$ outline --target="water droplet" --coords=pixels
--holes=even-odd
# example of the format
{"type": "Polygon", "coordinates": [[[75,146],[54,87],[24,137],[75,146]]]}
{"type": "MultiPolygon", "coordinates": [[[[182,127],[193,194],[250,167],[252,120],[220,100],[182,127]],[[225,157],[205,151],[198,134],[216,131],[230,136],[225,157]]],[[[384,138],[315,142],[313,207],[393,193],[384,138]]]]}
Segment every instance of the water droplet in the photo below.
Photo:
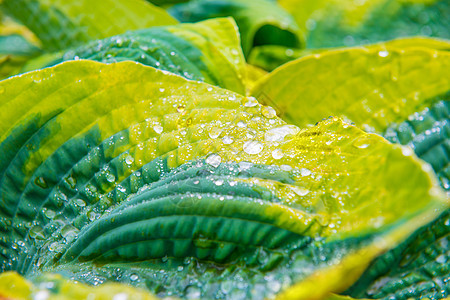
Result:
{"type": "Polygon", "coordinates": [[[186,297],[188,299],[200,299],[201,295],[201,292],[199,288],[195,286],[188,286],[186,290],[185,298],[186,297]]]}
{"type": "Polygon", "coordinates": [[[219,137],[220,133],[221,135],[222,130],[218,127],[214,127],[210,128],[210,129],[208,134],[211,139],[215,139],[215,138],[219,137]]]}
{"type": "Polygon", "coordinates": [[[153,130],[158,134],[161,134],[163,131],[163,127],[161,125],[157,124],[158,125],[153,126],[153,130]]]}
{"type": "Polygon", "coordinates": [[[209,86],[207,87],[207,91],[212,91],[213,89],[213,87],[209,86]]]}
{"type": "Polygon", "coordinates": [[[439,264],[443,264],[446,263],[447,259],[445,255],[443,254],[442,254],[437,257],[436,258],[436,262],[441,263],[439,264]]]}
{"type": "Polygon", "coordinates": [[[131,165],[134,161],[134,159],[131,155],[127,155],[125,159],[125,161],[127,165],[131,165]]]}
{"type": "Polygon", "coordinates": [[[243,145],[243,150],[248,154],[257,154],[261,152],[263,148],[263,145],[259,141],[251,140],[246,142],[243,145]]]}
{"type": "Polygon", "coordinates": [[[248,125],[243,121],[239,121],[237,124],[237,126],[241,128],[244,128],[248,125]]]}
{"type": "Polygon", "coordinates": [[[115,181],[115,176],[113,174],[109,173],[106,175],[106,177],[107,181],[112,183],[113,182],[115,181]]]}
{"type": "Polygon", "coordinates": [[[180,113],[184,112],[185,110],[185,106],[181,104],[177,107],[177,111],[180,113]]]}
{"type": "Polygon", "coordinates": [[[48,188],[48,186],[45,180],[42,176],[38,177],[34,180],[35,184],[44,189],[48,188]]]}
{"type": "Polygon", "coordinates": [[[243,105],[246,107],[253,107],[258,105],[258,102],[256,98],[252,97],[248,97],[244,99],[244,101],[243,105]]]}
{"type": "Polygon", "coordinates": [[[136,274],[131,274],[130,276],[130,280],[133,281],[137,281],[139,278],[140,277],[136,274]]]}
{"type": "Polygon", "coordinates": [[[160,93],[161,92],[164,92],[165,90],[165,88],[159,88],[160,93]]]}
{"type": "Polygon", "coordinates": [[[263,115],[265,117],[270,119],[275,117],[276,115],[276,110],[269,106],[264,106],[261,111],[261,112],[263,115]]]}
{"type": "Polygon", "coordinates": [[[229,145],[227,144],[231,144],[233,143],[233,139],[232,138],[228,136],[224,136],[222,139],[223,143],[229,145]]]}
{"type": "Polygon", "coordinates": [[[281,287],[281,283],[279,281],[275,280],[272,280],[268,282],[268,286],[270,290],[274,293],[278,293],[276,292],[280,291],[281,287]]]}
{"type": "Polygon", "coordinates": [[[184,267],[182,266],[178,266],[177,270],[180,272],[183,271],[184,267]]]}
{"type": "Polygon", "coordinates": [[[380,57],[387,57],[389,54],[390,53],[386,50],[381,50],[383,51],[379,51],[378,54],[380,57]]]}
{"type": "Polygon", "coordinates": [[[403,155],[405,156],[409,156],[413,155],[414,151],[409,147],[407,146],[401,146],[401,150],[403,155]]]}
{"type": "Polygon", "coordinates": [[[128,300],[128,295],[125,293],[117,293],[119,294],[115,294],[112,299],[113,300],[128,300]]]}
{"type": "Polygon", "coordinates": [[[293,125],[284,125],[282,126],[273,128],[265,132],[265,139],[268,143],[269,142],[283,141],[286,136],[289,135],[293,135],[297,134],[300,130],[297,126],[293,125]]]}
{"type": "Polygon", "coordinates": [[[47,218],[52,219],[54,218],[56,214],[55,211],[48,209],[44,211],[44,214],[47,218]]]}
{"type": "Polygon", "coordinates": [[[215,184],[215,185],[219,186],[223,185],[224,181],[223,179],[219,179],[214,182],[215,184]]]}
{"type": "Polygon", "coordinates": [[[31,238],[36,239],[45,240],[46,238],[44,234],[42,226],[36,225],[30,229],[29,234],[31,238]]]}
{"type": "Polygon", "coordinates": [[[311,175],[311,170],[310,170],[306,168],[301,168],[300,170],[300,174],[303,176],[307,176],[311,175]]]}
{"type": "Polygon", "coordinates": [[[74,202],[77,206],[82,207],[86,206],[86,202],[84,200],[80,199],[75,199],[74,202]]]}
{"type": "Polygon", "coordinates": [[[206,158],[205,162],[210,165],[216,168],[220,165],[221,161],[221,157],[217,154],[211,154],[206,158]]]}
{"type": "Polygon", "coordinates": [[[359,149],[365,149],[369,147],[370,145],[370,141],[369,139],[365,137],[361,137],[353,142],[353,146],[359,149]]]}
{"type": "Polygon", "coordinates": [[[46,290],[43,290],[36,292],[33,297],[33,300],[46,300],[50,298],[50,292],[46,290]]]}
{"type": "Polygon", "coordinates": [[[311,191],[305,188],[301,187],[292,186],[291,188],[296,194],[300,196],[304,196],[308,194],[311,191]]]}
{"type": "Polygon", "coordinates": [[[276,149],[272,151],[272,157],[277,160],[282,158],[284,155],[284,154],[281,149],[276,149]]]}
{"type": "Polygon", "coordinates": [[[175,56],[176,53],[173,51],[171,51],[170,54],[171,56],[175,56]]]}

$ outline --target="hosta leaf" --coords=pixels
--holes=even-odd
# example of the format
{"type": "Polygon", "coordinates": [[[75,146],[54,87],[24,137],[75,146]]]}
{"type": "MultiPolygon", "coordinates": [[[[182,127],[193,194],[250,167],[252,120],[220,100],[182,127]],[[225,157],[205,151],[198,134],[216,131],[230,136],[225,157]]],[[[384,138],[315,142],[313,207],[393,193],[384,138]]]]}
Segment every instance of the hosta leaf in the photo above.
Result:
{"type": "MultiPolygon", "coordinates": [[[[267,103],[273,103],[287,119],[300,126],[305,126],[329,115],[336,115],[352,121],[368,130],[382,134],[391,141],[410,146],[418,156],[430,163],[440,180],[441,185],[448,190],[450,186],[449,143],[449,100],[450,81],[446,75],[450,62],[450,54],[446,52],[422,48],[407,48],[403,50],[387,47],[373,46],[366,49],[339,50],[328,53],[307,56],[278,69],[261,81],[259,87],[255,88],[254,94],[267,103]],[[298,98],[292,98],[292,94],[286,95],[287,86],[297,87],[298,98]],[[315,70],[320,71],[320,76],[312,74],[315,70]]],[[[444,280],[449,274],[449,269],[445,267],[445,261],[439,260],[432,266],[435,257],[430,257],[426,260],[419,256],[418,262],[405,264],[401,262],[402,257],[409,257],[413,260],[429,247],[439,253],[445,253],[448,241],[448,218],[445,213],[436,222],[416,233],[416,237],[379,259],[353,290],[357,290],[356,295],[372,296],[377,298],[394,294],[398,297],[405,296],[416,298],[423,296],[446,297],[449,291],[433,280],[444,280]],[[416,276],[415,274],[429,267],[430,275],[416,276]],[[371,280],[386,273],[386,276],[373,283],[371,280]],[[364,289],[374,283],[370,291],[364,289]],[[383,286],[389,280],[392,284],[383,286]]]]}
{"type": "Polygon", "coordinates": [[[2,79],[12,75],[18,72],[28,60],[41,53],[37,39],[23,26],[0,14],[0,79],[2,79]]]}
{"type": "Polygon", "coordinates": [[[197,0],[182,4],[178,4],[168,10],[174,17],[183,22],[193,22],[216,17],[232,16],[236,21],[240,29],[243,51],[247,55],[253,46],[259,45],[272,44],[283,45],[291,47],[300,47],[303,43],[303,37],[297,25],[290,15],[273,1],[269,0],[256,0],[252,1],[236,0],[223,0],[219,1],[209,0],[197,0]]]}
{"type": "Polygon", "coordinates": [[[91,40],[99,39],[122,33],[128,30],[134,30],[159,25],[170,25],[178,23],[162,9],[142,0],[110,0],[96,1],[84,0],[76,1],[54,0],[4,0],[1,5],[12,15],[33,31],[41,41],[46,50],[53,51],[62,50],[70,47],[79,45],[91,40]]]}
{"type": "MultiPolygon", "coordinates": [[[[339,50],[339,48],[329,49],[331,48],[308,49],[310,48],[302,49],[298,49],[275,45],[266,45],[264,46],[255,47],[252,51],[248,59],[251,64],[264,69],[270,71],[292,60],[311,54],[320,54],[332,50],[339,50]]],[[[450,50],[450,44],[448,40],[435,38],[415,37],[410,38],[400,38],[389,41],[378,43],[376,45],[392,48],[404,49],[414,47],[424,47],[437,50],[450,50]]],[[[366,45],[365,48],[375,46],[373,45],[366,45]]]]}
{"type": "Polygon", "coordinates": [[[371,0],[358,3],[350,0],[336,1],[315,1],[293,0],[282,0],[281,5],[294,15],[299,25],[310,31],[306,34],[307,48],[315,48],[345,46],[352,46],[377,42],[400,37],[413,36],[430,36],[450,39],[449,29],[450,25],[450,6],[447,0],[427,1],[371,0]]]}
{"type": "Polygon", "coordinates": [[[16,273],[12,272],[5,272],[0,274],[0,297],[7,299],[22,300],[35,299],[58,300],[98,299],[102,300],[113,299],[115,300],[120,299],[153,300],[158,298],[151,295],[147,291],[130,287],[123,284],[113,283],[109,283],[94,287],[71,281],[64,278],[60,275],[46,275],[38,277],[31,283],[16,273]]]}
{"type": "Polygon", "coordinates": [[[30,62],[22,71],[29,71],[39,68],[39,64],[44,65],[53,65],[67,60],[80,59],[89,59],[107,63],[131,60],[148,65],[177,74],[189,79],[203,81],[229,89],[242,94],[245,94],[244,81],[246,73],[245,60],[243,56],[236,24],[231,18],[208,20],[194,24],[181,24],[173,26],[149,28],[136,31],[132,31],[105,39],[91,42],[84,46],[66,52],[59,57],[39,58],[30,62]]]}
{"type": "Polygon", "coordinates": [[[97,284],[107,281],[119,281],[148,289],[161,296],[174,295],[196,298],[260,299],[281,292],[280,298],[290,294],[290,284],[298,297],[310,299],[307,295],[323,296],[349,287],[376,256],[398,244],[417,228],[433,219],[448,205],[433,176],[416,157],[377,135],[366,133],[335,118],[324,121],[311,128],[302,130],[279,119],[271,108],[262,106],[254,99],[135,63],[125,62],[107,65],[91,61],[74,61],[0,81],[0,152],[1,240],[2,270],[15,270],[31,279],[45,272],[57,272],[82,282],[97,284]]]}

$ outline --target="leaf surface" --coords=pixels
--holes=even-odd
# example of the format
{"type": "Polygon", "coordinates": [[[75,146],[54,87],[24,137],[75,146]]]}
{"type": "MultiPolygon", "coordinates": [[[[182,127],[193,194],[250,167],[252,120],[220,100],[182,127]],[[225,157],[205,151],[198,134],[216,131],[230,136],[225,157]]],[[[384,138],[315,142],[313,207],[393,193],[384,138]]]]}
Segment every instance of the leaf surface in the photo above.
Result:
{"type": "Polygon", "coordinates": [[[135,63],[125,62],[107,65],[91,61],[74,61],[0,81],[0,150],[3,156],[0,168],[2,270],[14,270],[29,277],[56,271],[90,284],[117,280],[146,288],[160,295],[199,296],[235,299],[289,293],[289,285],[304,298],[313,292],[318,298],[347,288],[376,256],[398,244],[417,228],[435,218],[448,204],[431,172],[412,154],[376,135],[366,133],[335,118],[324,121],[311,128],[302,130],[279,119],[271,108],[262,106],[254,99],[135,63]],[[351,273],[355,274],[337,282],[336,275],[351,273]]]}
{"type": "Polygon", "coordinates": [[[168,10],[173,16],[182,22],[194,22],[210,18],[230,16],[234,18],[239,26],[244,54],[248,55],[252,47],[258,45],[271,44],[284,45],[292,47],[301,47],[303,43],[303,37],[297,25],[290,15],[274,2],[269,0],[256,0],[252,1],[234,0],[217,1],[209,0],[196,0],[174,6],[168,10]]]}
{"type": "Polygon", "coordinates": [[[230,18],[208,20],[194,24],[180,24],[173,26],[158,27],[132,31],[108,38],[91,42],[86,45],[67,51],[62,54],[40,57],[28,63],[22,71],[30,71],[45,66],[52,65],[69,60],[87,59],[107,63],[131,60],[179,75],[192,80],[202,81],[244,94],[245,90],[244,83],[246,77],[245,60],[241,50],[238,30],[234,21],[230,18]]]}
{"type": "Polygon", "coordinates": [[[145,1],[137,0],[118,1],[114,0],[93,1],[83,0],[78,1],[52,0],[4,0],[2,5],[10,14],[19,20],[32,31],[41,41],[46,50],[56,51],[79,45],[91,40],[104,38],[122,33],[128,30],[134,30],[153,26],[170,25],[177,23],[174,19],[163,10],[145,1]]]}

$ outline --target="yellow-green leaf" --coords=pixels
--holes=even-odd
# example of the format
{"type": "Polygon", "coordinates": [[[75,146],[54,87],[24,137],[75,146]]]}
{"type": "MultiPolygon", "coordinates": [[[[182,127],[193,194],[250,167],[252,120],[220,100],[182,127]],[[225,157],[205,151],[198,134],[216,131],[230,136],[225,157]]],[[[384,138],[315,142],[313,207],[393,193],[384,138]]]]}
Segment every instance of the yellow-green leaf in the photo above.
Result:
{"type": "Polygon", "coordinates": [[[411,153],[375,134],[369,134],[334,117],[302,130],[279,119],[271,108],[260,105],[255,99],[132,62],[105,64],[89,61],[71,61],[49,68],[0,81],[0,151],[3,155],[0,164],[0,218],[2,270],[15,270],[33,279],[45,272],[57,272],[83,282],[94,284],[112,280],[120,280],[163,295],[233,299],[290,295],[290,285],[302,299],[311,294],[318,296],[340,291],[351,285],[375,257],[398,244],[417,228],[432,220],[449,205],[430,170],[411,153]],[[356,272],[342,280],[335,280],[352,271],[356,272]]]}
{"type": "Polygon", "coordinates": [[[53,51],[61,50],[84,43],[91,40],[99,39],[122,33],[126,31],[156,26],[177,24],[176,20],[163,10],[143,0],[106,0],[98,1],[82,0],[76,1],[54,0],[4,0],[1,5],[13,16],[19,20],[32,31],[41,41],[46,50],[53,51]]]}

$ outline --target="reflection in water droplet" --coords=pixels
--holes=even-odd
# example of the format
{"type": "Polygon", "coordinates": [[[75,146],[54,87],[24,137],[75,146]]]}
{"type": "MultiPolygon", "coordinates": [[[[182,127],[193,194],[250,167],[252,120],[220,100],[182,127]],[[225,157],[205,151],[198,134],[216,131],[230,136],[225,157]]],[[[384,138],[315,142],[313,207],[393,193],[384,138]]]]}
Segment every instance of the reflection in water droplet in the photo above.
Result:
{"type": "Polygon", "coordinates": [[[279,160],[277,159],[281,159],[284,155],[284,154],[281,149],[276,149],[272,151],[272,156],[273,158],[279,160]]]}
{"type": "Polygon", "coordinates": [[[233,143],[233,139],[232,138],[228,136],[224,136],[222,139],[223,143],[229,145],[227,144],[231,144],[233,143]]]}
{"type": "Polygon", "coordinates": [[[311,175],[311,171],[309,169],[305,168],[301,168],[300,170],[300,174],[303,176],[307,176],[311,175]]]}
{"type": "Polygon", "coordinates": [[[196,286],[188,286],[186,290],[185,298],[186,297],[188,299],[200,299],[201,295],[201,290],[196,286]]]}
{"type": "Polygon", "coordinates": [[[276,115],[276,110],[269,106],[266,106],[262,108],[261,112],[263,115],[265,117],[270,119],[275,117],[276,115]]]}
{"type": "Polygon", "coordinates": [[[279,127],[273,128],[265,132],[265,139],[268,143],[269,142],[283,141],[286,136],[289,135],[293,135],[297,134],[300,130],[297,126],[293,125],[284,125],[279,127]]]}
{"type": "Polygon", "coordinates": [[[353,146],[359,149],[365,149],[369,147],[370,145],[370,141],[369,139],[365,137],[361,137],[353,142],[353,146]]]}
{"type": "Polygon", "coordinates": [[[251,140],[246,142],[243,145],[243,150],[248,154],[257,154],[261,152],[263,148],[263,145],[259,141],[251,140]]]}
{"type": "Polygon", "coordinates": [[[113,174],[109,173],[106,175],[106,177],[107,181],[112,183],[113,182],[115,181],[115,176],[113,174]]]}
{"type": "Polygon", "coordinates": [[[139,276],[137,274],[133,274],[130,276],[130,280],[133,281],[135,281],[139,279],[139,276]]]}
{"type": "Polygon", "coordinates": [[[380,57],[387,57],[389,54],[390,53],[386,50],[381,50],[383,51],[379,51],[378,54],[380,57]]]}
{"type": "Polygon", "coordinates": [[[311,191],[305,188],[301,187],[292,186],[291,188],[296,194],[300,196],[304,196],[308,194],[311,191]]]}
{"type": "Polygon", "coordinates": [[[177,111],[180,113],[184,112],[185,110],[185,106],[181,104],[177,107],[177,111]]]}
{"type": "Polygon", "coordinates": [[[161,134],[163,131],[163,127],[160,125],[155,125],[154,127],[153,125],[153,129],[157,134],[161,134]]]}
{"type": "Polygon", "coordinates": [[[402,154],[405,156],[409,156],[413,155],[414,152],[410,147],[406,146],[401,146],[402,154]]]}
{"type": "Polygon", "coordinates": [[[243,105],[246,107],[253,107],[259,104],[258,103],[258,102],[256,98],[252,97],[248,97],[244,99],[244,101],[243,105]]]}
{"type": "Polygon", "coordinates": [[[220,133],[221,135],[222,130],[218,127],[213,127],[209,130],[209,134],[208,132],[210,138],[214,139],[218,137],[219,137],[220,133]]]}
{"type": "Polygon", "coordinates": [[[217,154],[211,154],[206,158],[205,162],[210,165],[214,167],[218,167],[220,165],[221,161],[221,157],[217,154]]]}
{"type": "Polygon", "coordinates": [[[127,155],[127,157],[125,159],[126,164],[130,165],[134,162],[134,158],[130,155],[127,155]]]}

